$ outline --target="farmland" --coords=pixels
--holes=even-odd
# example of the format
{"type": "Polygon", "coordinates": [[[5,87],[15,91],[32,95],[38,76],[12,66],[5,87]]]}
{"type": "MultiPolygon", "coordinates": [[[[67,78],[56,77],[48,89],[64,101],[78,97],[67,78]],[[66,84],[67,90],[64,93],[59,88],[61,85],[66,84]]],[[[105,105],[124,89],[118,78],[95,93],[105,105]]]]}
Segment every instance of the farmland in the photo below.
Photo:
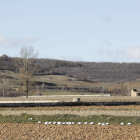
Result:
{"type": "MultiPolygon", "coordinates": [[[[14,107],[0,108],[0,139],[18,139],[27,140],[29,139],[34,140],[38,139],[51,140],[80,140],[105,139],[109,140],[116,139],[122,140],[120,139],[139,139],[140,110],[140,105],[131,105],[129,106],[71,106],[39,107],[14,107]],[[91,124],[86,125],[82,124],[83,125],[44,125],[44,121],[60,121],[64,122],[69,121],[80,122],[90,122],[92,121],[96,124],[90,125],[91,124]],[[111,124],[107,126],[98,126],[97,123],[99,122],[108,122],[111,124]],[[122,122],[126,123],[123,127],[118,124],[122,122]],[[130,126],[125,125],[129,122],[133,124],[130,126]],[[27,120],[32,116],[33,121],[27,120]],[[42,124],[37,124],[38,120],[42,122],[42,124]]],[[[68,102],[72,102],[75,96],[68,97],[64,95],[80,95],[75,98],[80,97],[82,103],[83,102],[140,102],[140,97],[121,96],[101,97],[82,97],[82,95],[95,95],[98,93],[88,92],[84,92],[78,91],[82,87],[87,87],[91,89],[101,88],[103,83],[95,83],[79,81],[75,78],[71,78],[73,81],[65,80],[70,77],[58,75],[47,75],[45,76],[36,76],[36,80],[39,82],[45,82],[52,83],[55,85],[57,85],[56,88],[51,91],[47,87],[44,92],[41,88],[40,90],[43,96],[38,96],[34,97],[31,95],[36,95],[35,91],[31,90],[29,94],[29,98],[21,97],[10,97],[0,98],[0,102],[11,101],[53,101],[68,102]],[[79,89],[76,91],[70,91],[75,88],[79,89]],[[64,89],[58,90],[59,87],[63,87],[64,89]],[[65,88],[69,88],[70,90],[65,90],[65,88]]],[[[121,88],[122,84],[116,83],[104,83],[104,89],[112,89],[113,93],[115,88],[121,88]]],[[[13,77],[13,79],[8,79],[13,83],[20,82],[16,79],[18,79],[17,74],[13,73],[9,76],[13,77]]],[[[140,86],[138,81],[135,85],[133,81],[132,88],[134,84],[135,86],[140,86]]],[[[127,82],[123,84],[123,86],[127,86],[128,84],[127,82]]],[[[101,91],[98,95],[102,95],[101,91]]],[[[15,87],[14,83],[12,86],[15,87]]]]}
{"type": "Polygon", "coordinates": [[[0,108],[0,114],[4,116],[11,115],[18,115],[18,116],[23,114],[36,115],[56,115],[61,114],[61,115],[65,114],[76,115],[88,117],[87,116],[99,115],[103,115],[120,116],[135,116],[140,117],[140,106],[136,105],[136,106],[131,105],[129,106],[84,106],[72,107],[74,106],[68,107],[32,107],[24,108],[26,107],[16,108],[0,108]]]}
{"type": "Polygon", "coordinates": [[[85,125],[72,125],[74,126],[68,125],[63,126],[61,125],[50,125],[46,126],[42,124],[38,125],[39,124],[21,124],[13,123],[15,124],[6,123],[0,125],[0,130],[1,134],[0,135],[0,139],[7,139],[20,140],[18,139],[25,140],[50,140],[98,140],[96,139],[105,140],[113,140],[111,139],[120,140],[125,140],[123,139],[131,140],[129,139],[134,140],[139,139],[140,130],[140,126],[121,126],[113,125],[109,126],[85,125]]]}
{"type": "Polygon", "coordinates": [[[114,139],[139,139],[140,127],[139,128],[140,120],[140,105],[131,105],[129,106],[69,106],[65,106],[59,107],[61,106],[51,107],[14,107],[10,108],[10,107],[6,108],[0,107],[0,138],[4,140],[5,139],[20,139],[25,140],[30,139],[34,140],[38,139],[51,140],[71,140],[71,139],[75,140],[80,139],[78,140],[105,139],[109,140],[114,139]],[[77,123],[79,121],[83,123],[86,122],[94,122],[94,125],[87,124],[87,125],[82,124],[82,125],[73,124],[75,125],[45,125],[44,122],[46,121],[52,121],[50,122],[56,121],[67,122],[69,121],[77,123]],[[110,125],[101,126],[97,125],[98,122],[109,122],[110,125]],[[118,125],[122,122],[126,124],[123,126],[118,125]],[[129,122],[133,123],[130,126],[126,125],[129,122]],[[42,124],[37,124],[38,120],[42,122],[42,124]],[[31,116],[34,120],[28,120],[31,116]]]}
{"type": "MultiPolygon", "coordinates": [[[[139,74],[138,71],[139,68],[138,64],[117,64],[79,63],[74,64],[69,62],[59,63],[56,61],[37,60],[39,71],[31,80],[31,85],[28,98],[26,98],[23,91],[24,87],[19,79],[18,66],[13,69],[10,65],[9,60],[15,64],[17,63],[10,58],[7,60],[2,61],[2,68],[0,71],[0,96],[4,96],[0,98],[0,102],[32,102],[58,101],[59,102],[73,102],[73,98],[80,98],[81,102],[129,102],[140,102],[140,97],[129,97],[132,88],[140,88],[139,74]],[[90,95],[103,95],[111,94],[111,97],[94,97],[90,95]],[[138,66],[136,69],[131,69],[132,66],[138,66]],[[9,65],[9,67],[5,65],[6,61],[9,65]],[[85,97],[85,95],[89,95],[89,97],[85,97]],[[53,67],[52,64],[56,64],[53,67]],[[71,95],[69,97],[65,95],[71,95]],[[50,61],[50,63],[45,63],[50,61]]],[[[140,120],[140,105],[133,105],[125,106],[121,105],[119,106],[72,106],[30,107],[0,107],[0,140],[9,139],[42,140],[87,140],[98,139],[102,140],[123,139],[139,139],[140,127],[139,128],[140,120]],[[69,122],[75,122],[76,124],[72,125],[45,125],[44,121],[69,122]],[[109,121],[110,125],[100,126],[97,124],[98,122],[105,123],[109,121]],[[94,122],[94,126],[89,124],[84,125],[83,122],[94,122]],[[119,124],[123,121],[125,125],[121,126],[119,124]],[[77,125],[79,121],[83,123],[81,125],[77,125]],[[132,125],[128,126],[128,122],[132,122],[132,125]],[[34,120],[28,120],[31,116],[34,120]],[[43,123],[38,124],[38,120],[43,123]]]]}
{"type": "MultiPolygon", "coordinates": [[[[133,88],[139,88],[140,83],[139,81],[135,81],[129,82],[128,81],[124,82],[98,82],[84,81],[80,81],[76,78],[70,77],[66,75],[38,75],[34,77],[33,82],[35,79],[36,83],[36,84],[31,87],[29,93],[29,95],[48,95],[87,95],[102,94],[102,93],[120,96],[129,95],[130,95],[130,90],[133,88]],[[36,94],[39,93],[41,94],[36,94]]],[[[0,75],[1,77],[3,76],[7,77],[5,80],[6,85],[5,88],[5,96],[15,96],[24,95],[22,91],[22,86],[19,85],[20,81],[18,73],[15,73],[8,70],[2,70],[4,71],[0,71],[0,75]]],[[[0,96],[2,96],[2,86],[1,84],[0,91],[0,96]]],[[[0,78],[0,82],[2,83],[2,78],[0,78]]]]}

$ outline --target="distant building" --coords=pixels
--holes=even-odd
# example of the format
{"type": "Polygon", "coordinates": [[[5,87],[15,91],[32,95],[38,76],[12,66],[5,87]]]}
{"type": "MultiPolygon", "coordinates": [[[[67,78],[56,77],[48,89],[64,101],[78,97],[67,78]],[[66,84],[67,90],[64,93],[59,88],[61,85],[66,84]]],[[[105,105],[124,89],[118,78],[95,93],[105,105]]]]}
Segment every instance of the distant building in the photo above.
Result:
{"type": "Polygon", "coordinates": [[[132,89],[131,92],[131,96],[133,97],[140,96],[140,90],[134,89],[132,89]]]}

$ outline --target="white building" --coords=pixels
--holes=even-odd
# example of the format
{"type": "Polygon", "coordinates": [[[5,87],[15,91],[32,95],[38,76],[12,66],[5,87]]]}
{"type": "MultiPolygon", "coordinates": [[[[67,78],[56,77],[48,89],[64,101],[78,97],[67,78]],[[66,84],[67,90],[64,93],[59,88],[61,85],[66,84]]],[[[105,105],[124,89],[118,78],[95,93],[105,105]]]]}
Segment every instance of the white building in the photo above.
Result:
{"type": "Polygon", "coordinates": [[[133,97],[140,96],[140,90],[134,89],[132,89],[131,92],[131,96],[133,97]]]}

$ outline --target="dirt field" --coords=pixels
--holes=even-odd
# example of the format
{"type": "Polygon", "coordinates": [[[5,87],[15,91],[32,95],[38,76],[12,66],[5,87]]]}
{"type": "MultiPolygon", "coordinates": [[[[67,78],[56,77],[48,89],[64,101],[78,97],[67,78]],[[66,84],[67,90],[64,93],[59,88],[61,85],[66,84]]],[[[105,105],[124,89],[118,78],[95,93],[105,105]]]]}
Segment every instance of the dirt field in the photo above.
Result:
{"type": "Polygon", "coordinates": [[[5,124],[0,124],[0,140],[114,140],[125,140],[123,139],[130,140],[139,140],[140,138],[140,126],[126,126],[112,125],[108,126],[88,125],[47,125],[47,126],[43,124],[30,124],[4,123],[5,124]]]}
{"type": "MultiPolygon", "coordinates": [[[[98,126],[97,124],[93,125],[88,124],[88,125],[51,125],[37,124],[37,122],[17,123],[4,123],[0,122],[0,140],[114,140],[125,140],[123,139],[130,140],[140,140],[140,126],[136,123],[129,126],[128,125],[120,126],[119,123],[111,123],[110,125],[102,126],[98,126]]],[[[112,112],[112,115],[117,116],[134,116],[136,115],[140,116],[140,106],[138,105],[135,106],[133,105],[129,106],[76,106],[66,107],[68,106],[60,107],[30,107],[24,108],[26,107],[12,108],[0,108],[0,114],[5,115],[20,115],[23,113],[31,114],[36,115],[44,115],[65,114],[74,114],[83,116],[104,114],[102,113],[108,114],[112,112]]],[[[17,116],[15,119],[17,120],[17,116]]]]}

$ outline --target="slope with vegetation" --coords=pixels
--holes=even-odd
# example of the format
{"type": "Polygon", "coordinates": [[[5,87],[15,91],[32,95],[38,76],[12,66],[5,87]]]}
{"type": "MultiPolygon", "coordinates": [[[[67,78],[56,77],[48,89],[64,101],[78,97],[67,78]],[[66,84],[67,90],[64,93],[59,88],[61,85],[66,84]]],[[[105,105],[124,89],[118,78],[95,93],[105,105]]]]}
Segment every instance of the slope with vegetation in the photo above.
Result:
{"type": "MultiPolygon", "coordinates": [[[[106,93],[124,95],[128,95],[128,92],[129,94],[131,88],[139,88],[140,73],[139,68],[140,70],[140,64],[138,63],[112,63],[108,62],[104,63],[88,62],[75,62],[58,60],[46,59],[35,59],[34,70],[34,76],[36,80],[35,81],[37,82],[32,82],[33,87],[31,89],[31,93],[35,93],[39,95],[43,94],[47,94],[46,92],[56,91],[57,92],[76,92],[82,94],[87,93],[106,93]]],[[[0,59],[0,86],[0,93],[2,97],[3,91],[3,86],[8,96],[12,95],[13,97],[16,92],[16,95],[23,95],[21,86],[23,86],[18,76],[20,66],[19,61],[20,58],[16,58],[8,57],[7,55],[3,55],[0,59]],[[10,84],[10,88],[9,89],[8,84],[10,84]],[[15,89],[18,88],[18,91],[15,89]]]]}

